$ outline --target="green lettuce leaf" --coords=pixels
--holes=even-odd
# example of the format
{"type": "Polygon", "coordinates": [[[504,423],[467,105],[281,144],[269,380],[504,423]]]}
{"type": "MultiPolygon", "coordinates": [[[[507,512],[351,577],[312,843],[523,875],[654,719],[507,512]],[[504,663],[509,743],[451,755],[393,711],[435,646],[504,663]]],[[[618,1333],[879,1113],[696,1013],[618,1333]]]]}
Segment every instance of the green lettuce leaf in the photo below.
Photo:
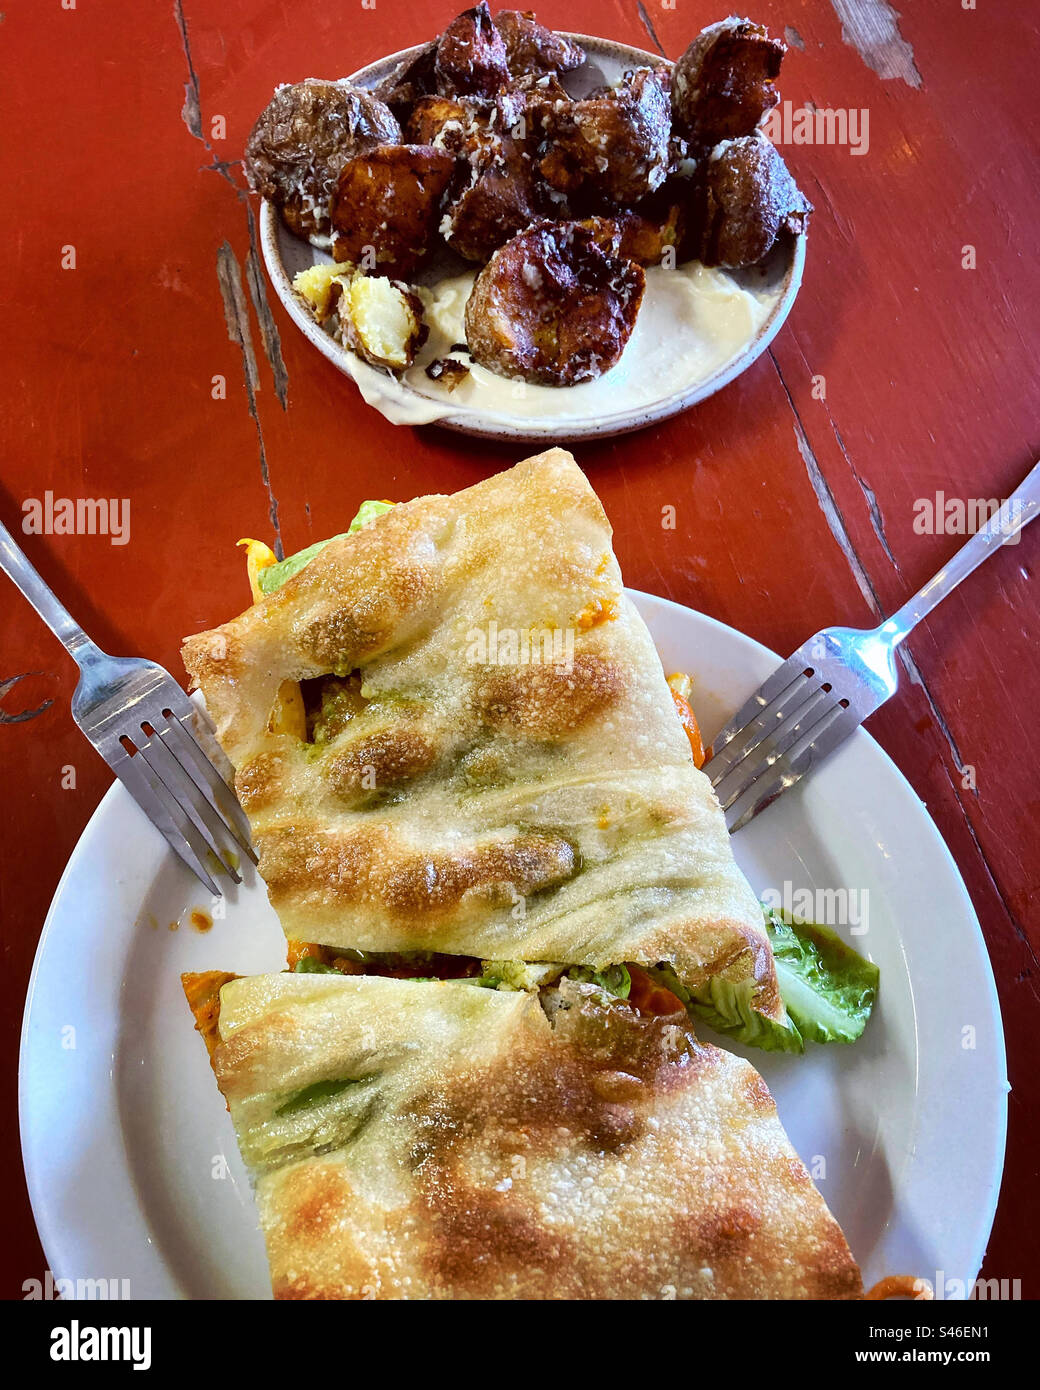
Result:
{"type": "Polygon", "coordinates": [[[735,982],[716,976],[692,993],[675,979],[673,972],[666,968],[651,971],[686,1003],[691,1016],[718,1032],[731,1036],[744,1043],[770,1052],[803,1053],[804,1045],[801,1033],[790,1015],[785,1022],[778,1022],[763,1015],[752,1006],[759,987],[753,979],[735,982]],[[663,973],[671,976],[675,983],[663,978],[663,973]]]}
{"type": "Polygon", "coordinates": [[[535,992],[560,974],[566,968],[560,964],[509,960],[481,960],[482,974],[473,980],[479,986],[504,990],[520,990],[535,992]]]}
{"type": "Polygon", "coordinates": [[[767,932],[772,946],[780,991],[789,1015],[804,1037],[820,1043],[832,1042],[851,1043],[860,1037],[870,1016],[877,994],[879,979],[879,967],[862,957],[830,929],[818,925],[791,922],[772,909],[766,909],[767,932]]]}
{"type": "Polygon", "coordinates": [[[397,504],[376,500],[366,500],[361,505],[356,515],[348,528],[348,534],[353,534],[378,516],[392,509],[397,504]]]}
{"type": "Polygon", "coordinates": [[[567,971],[568,977],[574,980],[595,985],[611,996],[627,1000],[631,989],[631,978],[628,970],[624,964],[614,964],[601,971],[596,971],[588,967],[573,967],[567,971]]]}
{"type": "Polygon", "coordinates": [[[322,550],[334,540],[342,539],[344,535],[353,534],[378,516],[391,509],[394,504],[375,500],[369,500],[364,502],[345,533],[316,543],[260,571],[258,580],[261,591],[266,595],[274,593],[303,568],[322,550]]]}
{"type": "Polygon", "coordinates": [[[325,964],[310,955],[299,959],[293,968],[293,973],[339,973],[333,966],[325,964]]]}

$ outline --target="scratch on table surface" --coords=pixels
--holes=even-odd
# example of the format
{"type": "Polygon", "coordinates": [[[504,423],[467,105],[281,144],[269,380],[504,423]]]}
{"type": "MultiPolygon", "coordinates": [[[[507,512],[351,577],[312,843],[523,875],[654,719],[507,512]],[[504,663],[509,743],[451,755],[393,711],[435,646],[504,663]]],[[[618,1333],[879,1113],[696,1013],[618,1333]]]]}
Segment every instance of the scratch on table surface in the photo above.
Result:
{"type": "Polygon", "coordinates": [[[842,25],[842,40],[856,50],[869,68],[884,79],[899,79],[915,90],[922,87],[922,76],[916,64],[912,45],[902,37],[899,27],[900,13],[883,0],[831,0],[831,5],[842,25]]]}
{"type": "MultiPolygon", "coordinates": [[[[15,724],[27,722],[42,714],[54,704],[53,699],[48,698],[38,707],[12,714],[0,706],[0,724],[15,724]]],[[[29,676],[37,676],[45,674],[40,671],[22,673],[0,681],[0,701],[2,701],[9,691],[20,681],[29,676]]]]}
{"type": "Polygon", "coordinates": [[[637,8],[640,19],[654,45],[662,56],[667,56],[645,7],[642,0],[637,0],[637,8]]]}
{"type": "Polygon", "coordinates": [[[287,409],[288,385],[288,375],[281,349],[279,332],[266,295],[257,240],[256,224],[252,208],[246,199],[250,246],[246,267],[247,284],[259,327],[265,354],[271,369],[275,393],[283,409],[287,409]]]}
{"type": "MultiPolygon", "coordinates": [[[[947,722],[932,695],[928,685],[913,656],[904,641],[898,649],[898,654],[910,680],[921,689],[931,713],[949,748],[951,757],[959,773],[963,778],[967,767],[947,722]]],[[[972,789],[977,799],[979,793],[977,787],[972,789]]]]}
{"type": "MultiPolygon", "coordinates": [[[[994,873],[954,779],[950,774],[949,769],[943,766],[955,799],[961,811],[970,837],[981,861],[993,890],[1004,911],[1013,930],[1025,947],[1035,967],[1040,968],[1040,963],[1028,935],[1017,914],[1005,895],[994,873]]],[[[1040,1001],[1040,994],[1035,977],[1031,976],[1030,988],[1033,995],[1040,1001]]]]}
{"type": "Polygon", "coordinates": [[[866,501],[870,522],[876,536],[897,575],[902,578],[902,571],[889,543],[881,509],[874,491],[861,476],[846,447],[843,439],[833,419],[829,417],[832,431],[849,468],[866,501]]]}
{"type": "MultiPolygon", "coordinates": [[[[832,533],[846,559],[858,587],[879,622],[886,616],[873,583],[853,544],[832,492],[823,474],[807,436],[800,416],[771,349],[769,354],[793,414],[796,441],[819,504],[832,533]]],[[[965,766],[952,732],[905,641],[898,649],[898,656],[911,682],[919,686],[956,767],[963,774],[965,766]]],[[[860,488],[864,487],[839,436],[842,453],[860,488]]]]}
{"type": "Polygon", "coordinates": [[[792,47],[799,50],[804,51],[806,46],[804,40],[797,29],[789,25],[784,25],[785,41],[792,47]]]}
{"type": "Polygon", "coordinates": [[[187,26],[183,11],[181,0],[175,0],[174,11],[188,68],[189,79],[185,86],[185,99],[181,114],[185,124],[191,134],[209,147],[203,136],[202,130],[200,92],[198,79],[191,55],[187,26]]]}
{"type": "Polygon", "coordinates": [[[241,348],[247,388],[252,396],[259,387],[259,377],[245,297],[242,288],[240,265],[232,248],[226,240],[217,251],[217,277],[224,308],[224,313],[229,340],[241,348]]]}
{"type": "Polygon", "coordinates": [[[240,347],[248,408],[257,433],[262,481],[268,496],[269,516],[275,537],[275,550],[278,558],[283,558],[278,503],[272,488],[262,428],[256,403],[256,392],[258,388],[258,373],[239,263],[230,244],[225,241],[217,252],[217,277],[223,304],[229,339],[240,347]]]}
{"type": "Polygon", "coordinates": [[[268,301],[262,272],[255,217],[249,203],[248,192],[235,178],[234,171],[242,167],[242,160],[222,160],[215,158],[212,163],[202,166],[204,172],[215,172],[227,182],[246,211],[250,248],[246,264],[246,282],[259,326],[265,356],[271,369],[275,394],[283,409],[287,409],[288,397],[288,374],[281,348],[279,331],[268,301]]]}
{"type": "Polygon", "coordinates": [[[833,536],[843,553],[859,588],[869,607],[880,620],[882,614],[878,598],[868,575],[856,552],[833,495],[820,467],[805,431],[798,411],[789,391],[772,350],[769,355],[792,412],[797,445],[819,505],[833,536]]]}

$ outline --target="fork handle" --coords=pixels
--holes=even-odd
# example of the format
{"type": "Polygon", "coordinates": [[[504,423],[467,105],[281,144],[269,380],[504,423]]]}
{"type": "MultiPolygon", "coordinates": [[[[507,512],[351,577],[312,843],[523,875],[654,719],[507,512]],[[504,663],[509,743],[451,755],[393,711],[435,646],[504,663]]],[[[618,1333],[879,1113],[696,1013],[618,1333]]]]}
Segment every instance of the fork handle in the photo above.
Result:
{"type": "Polygon", "coordinates": [[[0,521],[0,566],[78,663],[88,654],[86,649],[94,649],[93,643],[32,565],[5,526],[0,521]]]}
{"type": "Polygon", "coordinates": [[[1016,537],[1040,512],[1040,462],[1038,462],[1019,486],[992,516],[928,583],[903,605],[880,629],[895,645],[906,635],[993,552],[1016,537]]]}

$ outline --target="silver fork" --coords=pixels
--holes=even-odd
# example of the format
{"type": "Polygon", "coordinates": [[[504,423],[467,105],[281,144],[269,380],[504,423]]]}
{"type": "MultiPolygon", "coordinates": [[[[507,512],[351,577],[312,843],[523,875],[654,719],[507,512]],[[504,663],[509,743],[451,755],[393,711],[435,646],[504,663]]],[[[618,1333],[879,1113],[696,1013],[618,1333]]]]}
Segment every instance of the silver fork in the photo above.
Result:
{"type": "Polygon", "coordinates": [[[206,861],[238,883],[242,880],[227,849],[229,840],[255,862],[245,815],[220,769],[229,766],[203,710],[192,702],[166,669],[145,659],[112,657],[99,649],[86,635],[30,563],[5,527],[0,523],[0,565],[77,662],[81,673],[70,705],[75,722],[176,853],[216,897],[221,891],[206,861]]]}
{"type": "Polygon", "coordinates": [[[815,634],[770,676],[738,710],[713,741],[705,768],[724,810],[731,834],[736,832],[827,757],[898,688],[895,654],[899,644],[927,614],[987,557],[1018,534],[1040,511],[1040,463],[1036,464],[1020,486],[949,562],[890,618],[871,631],[832,627],[815,634]]]}

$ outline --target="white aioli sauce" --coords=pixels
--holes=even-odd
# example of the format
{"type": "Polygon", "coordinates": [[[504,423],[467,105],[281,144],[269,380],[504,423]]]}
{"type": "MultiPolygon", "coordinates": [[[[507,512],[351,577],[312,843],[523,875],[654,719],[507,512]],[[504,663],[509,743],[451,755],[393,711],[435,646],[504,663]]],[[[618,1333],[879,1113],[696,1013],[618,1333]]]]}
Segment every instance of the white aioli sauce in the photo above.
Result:
{"type": "Polygon", "coordinates": [[[430,336],[415,364],[396,379],[347,354],[352,375],[364,399],[393,423],[421,425],[455,413],[488,413],[522,422],[525,429],[552,432],[563,422],[586,418],[601,422],[611,416],[651,407],[666,397],[706,381],[748,347],[779,298],[780,288],[749,292],[725,272],[691,262],[671,270],[655,265],[646,269],[646,290],[633,333],[618,363],[599,378],[570,387],[545,387],[505,378],[488,371],[460,353],[455,356],[471,368],[468,376],[452,391],[426,376],[426,365],[449,354],[453,344],[465,343],[464,310],[477,273],[476,269],[422,290],[430,336]]]}

